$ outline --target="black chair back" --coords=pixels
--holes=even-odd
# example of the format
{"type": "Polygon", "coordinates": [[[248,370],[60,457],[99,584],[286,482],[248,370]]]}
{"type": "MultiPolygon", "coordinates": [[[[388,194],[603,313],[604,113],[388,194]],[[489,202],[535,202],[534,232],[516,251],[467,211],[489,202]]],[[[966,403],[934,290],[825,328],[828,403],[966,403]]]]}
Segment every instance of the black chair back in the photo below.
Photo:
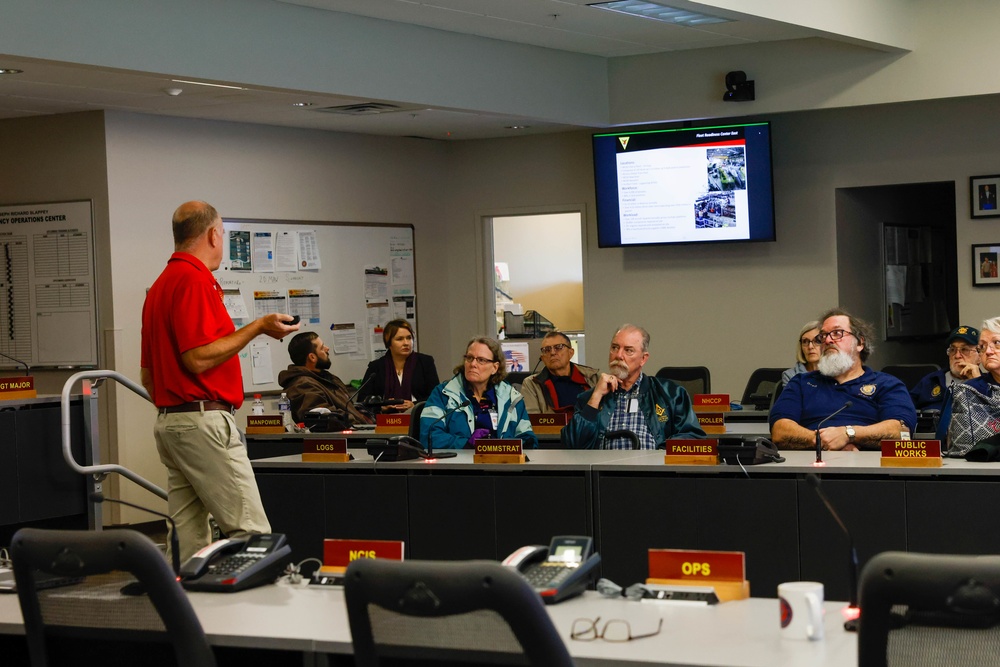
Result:
{"type": "Polygon", "coordinates": [[[525,664],[549,667],[570,667],[573,663],[539,596],[515,570],[490,561],[412,561],[400,562],[377,559],[359,559],[351,563],[346,572],[345,595],[354,648],[355,666],[376,667],[382,658],[401,658],[425,660],[459,659],[463,662],[525,664]]]}
{"type": "MultiPolygon", "coordinates": [[[[80,638],[87,641],[131,642],[172,644],[177,665],[188,667],[212,667],[217,663],[194,610],[163,555],[148,537],[132,530],[77,531],[22,528],[12,537],[11,552],[16,588],[23,616],[31,662],[34,667],[42,667],[69,659],[86,664],[87,659],[79,655],[67,655],[65,639],[80,638]],[[36,584],[36,573],[85,579],[71,586],[42,590],[36,584]],[[122,595],[121,588],[137,579],[146,595],[122,595]]],[[[145,649],[140,655],[151,657],[164,652],[145,649]]],[[[122,656],[107,656],[113,662],[122,656]]]]}
{"type": "Polygon", "coordinates": [[[882,372],[890,374],[904,382],[908,389],[912,389],[922,378],[931,373],[940,370],[940,366],[936,364],[897,364],[895,365],[888,365],[882,368],[882,372]]]}
{"type": "Polygon", "coordinates": [[[781,384],[781,378],[784,368],[758,368],[751,375],[747,383],[740,402],[744,406],[752,405],[755,409],[762,410],[769,409],[777,387],[781,384]]]}
{"type": "Polygon", "coordinates": [[[419,441],[420,433],[420,417],[425,405],[425,401],[420,401],[415,403],[410,412],[410,421],[408,433],[409,437],[419,441]]]}
{"type": "Polygon", "coordinates": [[[1000,648],[1000,556],[938,555],[898,552],[884,552],[869,560],[862,573],[860,587],[861,615],[858,640],[858,667],[974,665],[999,664],[1000,648]]]}
{"type": "Polygon", "coordinates": [[[702,366],[691,366],[689,367],[661,367],[656,374],[656,378],[668,379],[685,388],[690,395],[711,393],[711,380],[709,368],[702,366]]]}
{"type": "Polygon", "coordinates": [[[505,379],[510,384],[516,389],[520,390],[521,387],[525,379],[531,375],[530,373],[518,371],[519,372],[512,372],[508,373],[505,379]]]}

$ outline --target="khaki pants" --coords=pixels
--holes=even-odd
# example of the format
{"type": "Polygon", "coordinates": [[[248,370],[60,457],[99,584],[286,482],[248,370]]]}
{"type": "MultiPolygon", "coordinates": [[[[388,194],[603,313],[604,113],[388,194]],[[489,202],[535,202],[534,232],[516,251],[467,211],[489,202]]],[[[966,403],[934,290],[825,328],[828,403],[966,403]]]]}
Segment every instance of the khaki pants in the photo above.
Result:
{"type": "Polygon", "coordinates": [[[159,414],[153,431],[160,460],[168,469],[168,512],[176,524],[182,563],[211,541],[209,514],[213,516],[221,529],[227,536],[238,537],[256,533],[270,533],[271,529],[264,510],[248,456],[232,415],[226,411],[214,411],[159,414]]]}

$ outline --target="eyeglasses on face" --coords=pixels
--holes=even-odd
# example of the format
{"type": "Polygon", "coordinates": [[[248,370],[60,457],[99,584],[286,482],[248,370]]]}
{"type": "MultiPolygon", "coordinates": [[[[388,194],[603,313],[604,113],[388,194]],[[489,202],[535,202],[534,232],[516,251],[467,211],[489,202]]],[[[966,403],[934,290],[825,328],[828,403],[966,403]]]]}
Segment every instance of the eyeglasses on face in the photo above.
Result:
{"type": "Polygon", "coordinates": [[[950,357],[956,354],[962,356],[966,356],[971,354],[977,351],[977,348],[965,347],[949,346],[946,350],[947,357],[950,357]]]}
{"type": "Polygon", "coordinates": [[[813,346],[819,346],[822,344],[815,338],[808,338],[804,337],[800,339],[800,345],[804,347],[813,346]]]}
{"type": "Polygon", "coordinates": [[[540,352],[545,355],[550,354],[555,352],[559,352],[570,347],[569,345],[560,343],[558,344],[554,344],[550,346],[545,346],[540,348],[540,352]]]}
{"type": "Polygon", "coordinates": [[[984,354],[990,349],[1000,354],[1000,340],[995,340],[993,341],[981,341],[976,349],[980,354],[984,354]]]}
{"type": "Polygon", "coordinates": [[[493,363],[499,363],[494,360],[482,357],[478,357],[470,355],[466,355],[463,357],[465,364],[471,364],[475,363],[479,365],[485,365],[493,363]]]}
{"type": "Polygon", "coordinates": [[[836,329],[828,332],[821,331],[815,338],[816,343],[823,344],[828,340],[831,342],[837,342],[844,338],[845,335],[850,335],[857,338],[856,332],[840,329],[836,329]]]}
{"type": "Polygon", "coordinates": [[[659,619],[658,628],[654,631],[641,634],[632,634],[629,622],[623,619],[611,619],[605,622],[599,630],[600,617],[592,619],[579,618],[573,622],[570,639],[581,641],[594,641],[599,639],[611,642],[623,642],[656,636],[662,631],[663,618],[659,619]]]}

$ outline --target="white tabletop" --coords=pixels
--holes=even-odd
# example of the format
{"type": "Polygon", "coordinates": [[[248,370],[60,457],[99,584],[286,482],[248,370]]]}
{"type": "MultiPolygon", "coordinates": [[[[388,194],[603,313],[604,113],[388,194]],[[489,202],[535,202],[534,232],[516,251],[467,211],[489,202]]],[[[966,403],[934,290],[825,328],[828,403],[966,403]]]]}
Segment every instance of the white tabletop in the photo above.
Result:
{"type": "MultiPolygon", "coordinates": [[[[773,667],[808,665],[819,667],[849,667],[857,664],[856,635],[843,631],[841,612],[845,603],[828,602],[825,606],[825,639],[820,641],[793,640],[780,637],[778,600],[774,599],[753,599],[706,606],[604,599],[592,591],[582,596],[547,608],[577,665],[643,664],[696,666],[773,667]],[[636,635],[654,630],[660,617],[664,619],[662,634],[625,643],[569,640],[574,619],[598,617],[603,620],[626,619],[636,635]]],[[[351,653],[351,639],[341,587],[290,586],[278,584],[236,593],[190,593],[190,598],[212,645],[278,649],[322,653],[351,653]]],[[[0,633],[20,635],[23,631],[16,595],[4,595],[0,597],[0,633]]]]}

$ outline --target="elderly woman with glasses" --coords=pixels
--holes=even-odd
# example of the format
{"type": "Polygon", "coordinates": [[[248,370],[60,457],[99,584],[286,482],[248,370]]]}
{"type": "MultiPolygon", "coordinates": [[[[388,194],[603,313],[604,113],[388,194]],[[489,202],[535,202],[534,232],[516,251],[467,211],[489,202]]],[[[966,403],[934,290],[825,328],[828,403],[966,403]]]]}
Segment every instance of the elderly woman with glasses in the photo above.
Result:
{"type": "Polygon", "coordinates": [[[782,372],[781,384],[786,385],[791,378],[797,375],[817,370],[821,354],[822,345],[817,339],[820,332],[820,322],[815,320],[807,323],[803,326],[798,337],[798,342],[796,350],[796,365],[782,372]]]}
{"type": "Polygon", "coordinates": [[[573,414],[577,398],[582,393],[596,386],[601,374],[599,370],[570,362],[574,354],[569,338],[563,332],[551,331],[542,340],[540,349],[541,360],[545,367],[541,372],[531,375],[523,381],[521,388],[528,414],[547,413],[562,413],[573,414]]]}
{"type": "Polygon", "coordinates": [[[436,387],[428,398],[420,417],[420,441],[437,449],[458,449],[474,447],[476,440],[483,438],[516,438],[522,440],[525,449],[537,447],[537,439],[532,430],[522,396],[512,385],[505,381],[506,373],[504,358],[499,343],[492,338],[478,337],[469,341],[461,364],[454,369],[454,377],[436,387]]]}

